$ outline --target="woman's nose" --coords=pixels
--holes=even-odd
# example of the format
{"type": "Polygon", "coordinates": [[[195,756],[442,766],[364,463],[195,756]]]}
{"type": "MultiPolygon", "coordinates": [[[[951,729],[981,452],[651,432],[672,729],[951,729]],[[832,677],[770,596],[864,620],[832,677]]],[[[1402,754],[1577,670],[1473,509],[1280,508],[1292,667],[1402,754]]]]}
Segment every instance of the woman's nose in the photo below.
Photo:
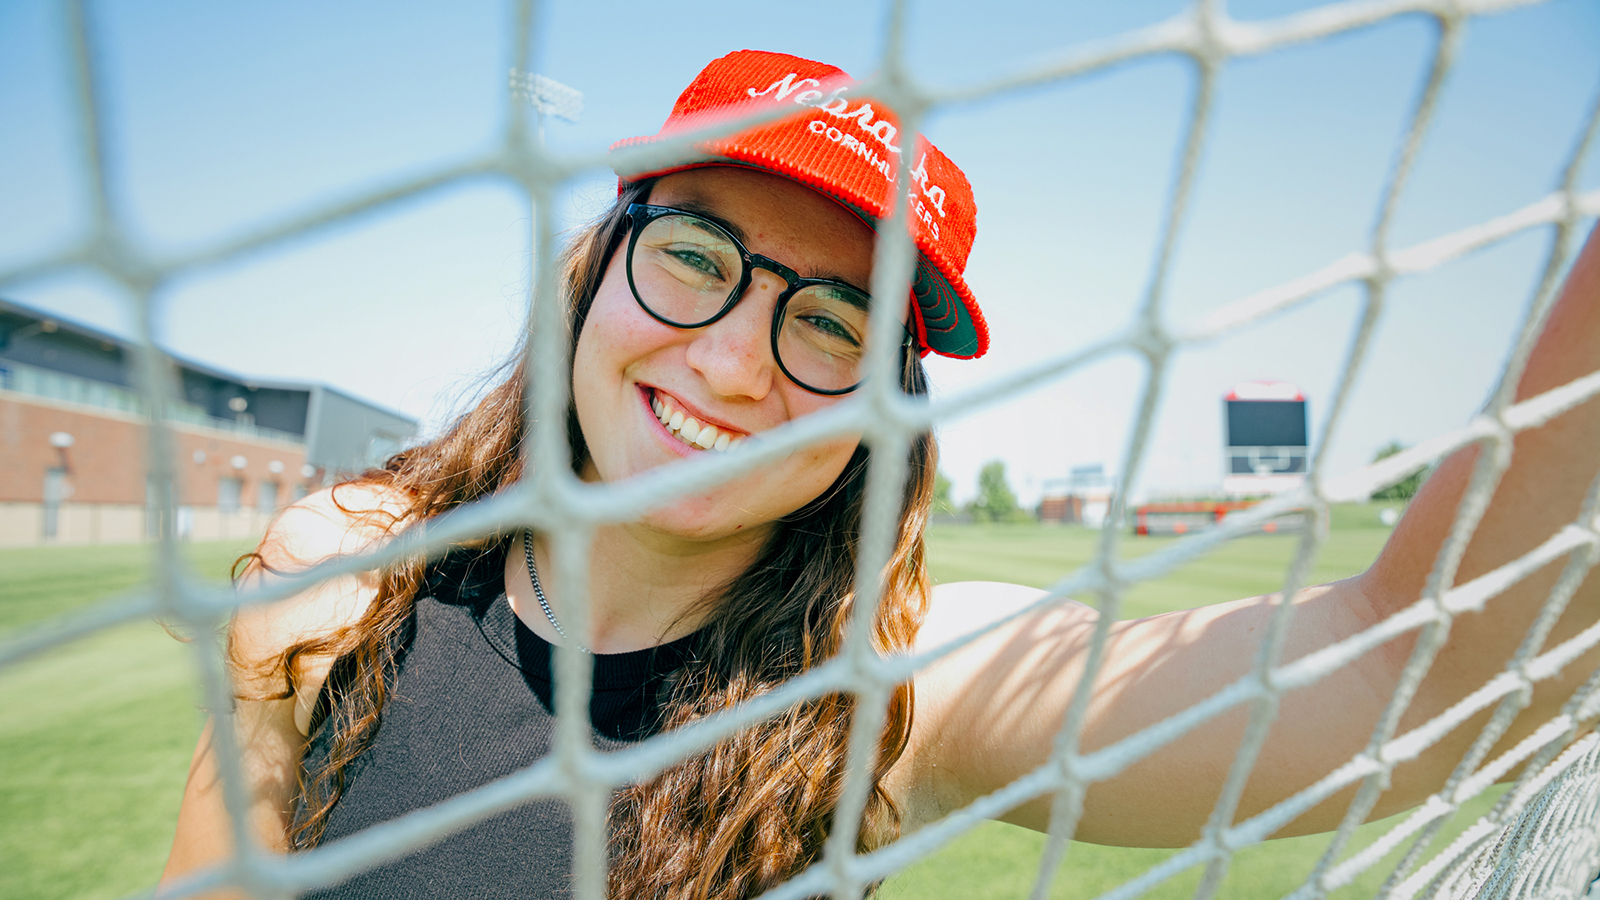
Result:
{"type": "Polygon", "coordinates": [[[740,301],[722,318],[697,332],[686,351],[686,362],[704,377],[709,387],[720,396],[762,399],[770,392],[777,376],[776,362],[772,357],[770,334],[773,306],[787,284],[781,279],[763,270],[757,270],[740,301]]]}

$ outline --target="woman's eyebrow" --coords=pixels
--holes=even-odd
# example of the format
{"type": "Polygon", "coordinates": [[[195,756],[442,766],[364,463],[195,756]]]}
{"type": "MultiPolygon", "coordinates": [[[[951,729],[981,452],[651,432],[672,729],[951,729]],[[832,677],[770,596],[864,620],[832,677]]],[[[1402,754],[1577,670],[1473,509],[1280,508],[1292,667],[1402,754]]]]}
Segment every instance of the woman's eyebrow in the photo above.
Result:
{"type": "Polygon", "coordinates": [[[693,213],[713,222],[731,234],[742,243],[748,242],[748,235],[740,226],[723,218],[709,205],[693,199],[688,199],[672,204],[674,208],[693,213]]]}
{"type": "Polygon", "coordinates": [[[866,311],[870,310],[871,297],[867,292],[865,288],[854,284],[851,280],[838,273],[830,271],[820,271],[811,277],[839,282],[854,289],[850,292],[841,292],[841,299],[861,310],[866,311]]]}

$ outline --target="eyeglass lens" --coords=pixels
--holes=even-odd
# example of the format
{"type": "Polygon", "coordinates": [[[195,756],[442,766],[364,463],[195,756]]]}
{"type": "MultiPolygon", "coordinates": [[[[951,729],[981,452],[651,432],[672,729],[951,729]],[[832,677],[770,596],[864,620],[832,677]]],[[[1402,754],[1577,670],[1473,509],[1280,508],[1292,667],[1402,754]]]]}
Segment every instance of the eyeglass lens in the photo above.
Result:
{"type": "MultiPolygon", "coordinates": [[[[722,313],[744,280],[744,255],[738,242],[715,222],[688,214],[665,214],[649,220],[633,242],[628,262],[635,296],[654,315],[682,328],[702,326],[722,313]]],[[[781,366],[801,386],[823,391],[843,391],[858,385],[867,342],[869,300],[866,294],[842,284],[808,284],[790,296],[777,329],[775,347],[781,366]]]]}

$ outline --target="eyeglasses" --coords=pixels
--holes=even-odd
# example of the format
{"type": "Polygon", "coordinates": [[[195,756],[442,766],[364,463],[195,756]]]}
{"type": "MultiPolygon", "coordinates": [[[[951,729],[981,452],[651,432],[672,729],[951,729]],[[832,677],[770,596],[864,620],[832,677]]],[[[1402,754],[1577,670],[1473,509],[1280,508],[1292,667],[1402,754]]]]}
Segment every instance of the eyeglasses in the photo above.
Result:
{"type": "MultiPolygon", "coordinates": [[[[788,284],[775,303],[771,329],[771,345],[777,365],[789,379],[806,390],[827,396],[851,392],[860,384],[867,343],[871,297],[854,286],[830,279],[806,278],[768,257],[750,253],[740,240],[715,221],[688,211],[655,205],[631,204],[627,211],[632,224],[627,257],[627,275],[635,299],[648,314],[667,325],[684,329],[706,327],[726,315],[742,298],[757,267],[776,274],[788,284]]],[[[908,332],[903,344],[908,346],[913,338],[908,332]]]]}

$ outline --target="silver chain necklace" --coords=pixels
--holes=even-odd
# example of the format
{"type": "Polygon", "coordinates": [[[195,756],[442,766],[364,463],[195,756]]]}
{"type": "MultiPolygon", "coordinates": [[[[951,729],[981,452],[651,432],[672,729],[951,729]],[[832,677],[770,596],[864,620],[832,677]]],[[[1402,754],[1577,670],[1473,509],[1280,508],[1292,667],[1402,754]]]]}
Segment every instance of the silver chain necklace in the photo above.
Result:
{"type": "Polygon", "coordinates": [[[523,545],[528,572],[536,599],[552,627],[563,640],[583,653],[593,653],[589,649],[573,640],[565,631],[557,619],[543,591],[535,564],[530,530],[523,530],[523,545]]]}

